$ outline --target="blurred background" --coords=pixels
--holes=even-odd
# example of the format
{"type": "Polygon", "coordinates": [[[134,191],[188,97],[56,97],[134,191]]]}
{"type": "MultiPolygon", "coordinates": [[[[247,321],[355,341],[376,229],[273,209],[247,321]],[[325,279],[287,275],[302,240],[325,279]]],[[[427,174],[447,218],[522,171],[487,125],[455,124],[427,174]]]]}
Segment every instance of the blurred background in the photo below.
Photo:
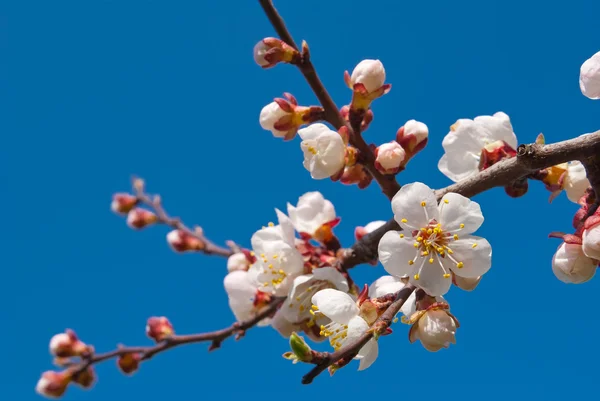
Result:
{"type": "MultiPolygon", "coordinates": [[[[164,226],[135,232],[108,209],[113,192],[129,190],[131,174],[146,178],[148,192],[162,194],[167,211],[191,225],[200,224],[209,238],[221,245],[229,238],[247,247],[252,233],[276,217],[273,211],[316,189],[334,204],[342,222],[336,230],[344,246],[352,245],[354,226],[392,217],[390,205],[375,184],[363,191],[326,180],[314,181],[303,167],[299,139],[285,143],[260,128],[257,118],[262,107],[285,91],[293,93],[304,106],[317,102],[297,69],[282,64],[266,72],[252,62],[253,44],[274,32],[256,1],[20,1],[0,4],[0,172],[3,218],[0,293],[0,386],[3,400],[37,400],[34,387],[41,372],[52,367],[47,344],[52,335],[70,327],[99,351],[112,349],[119,342],[129,345],[150,344],[143,331],[147,317],[168,315],[180,334],[223,328],[234,321],[221,283],[227,271],[224,258],[176,254],[167,247],[164,226]]],[[[192,400],[279,397],[294,401],[322,394],[338,398],[390,397],[476,401],[593,397],[597,352],[593,342],[600,326],[595,310],[600,278],[576,287],[558,282],[551,270],[551,258],[560,241],[546,238],[549,231],[568,231],[576,207],[562,195],[549,205],[549,192],[533,181],[525,198],[509,199],[500,188],[476,196],[487,221],[477,233],[488,238],[494,248],[493,267],[473,294],[454,289],[446,296],[461,323],[455,347],[433,354],[407,341],[408,326],[395,325],[394,334],[381,340],[379,359],[368,371],[357,373],[355,363],[330,378],[323,374],[310,386],[302,386],[299,378],[311,368],[281,359],[288,343],[270,328],[252,329],[240,343],[228,339],[219,350],[208,354],[205,344],[176,349],[156,357],[131,378],[123,377],[112,361],[98,366],[99,382],[91,392],[70,388],[64,400],[192,400]]],[[[600,129],[600,104],[583,97],[577,84],[581,63],[600,49],[598,30],[599,1],[589,0],[563,2],[527,1],[301,1],[274,1],[297,41],[307,40],[319,75],[340,107],[351,98],[342,76],[364,58],[379,58],[385,65],[392,91],[374,104],[375,119],[364,137],[377,145],[391,140],[406,120],[416,119],[430,126],[429,145],[398,178],[402,184],[419,180],[436,189],[451,183],[437,169],[442,139],[455,120],[504,111],[509,115],[520,142],[532,142],[541,131],[550,143],[600,129]]],[[[360,266],[352,272],[357,283],[369,283],[384,273],[383,267],[360,266]]]]}

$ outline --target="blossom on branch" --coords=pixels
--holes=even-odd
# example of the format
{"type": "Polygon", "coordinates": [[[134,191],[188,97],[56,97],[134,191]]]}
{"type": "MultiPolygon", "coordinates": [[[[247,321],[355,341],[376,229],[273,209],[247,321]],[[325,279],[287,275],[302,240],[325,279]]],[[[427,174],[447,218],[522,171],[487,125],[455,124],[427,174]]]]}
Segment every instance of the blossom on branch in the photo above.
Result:
{"type": "Polygon", "coordinates": [[[564,242],[558,248],[552,259],[552,268],[554,275],[561,281],[570,284],[580,284],[589,281],[595,275],[599,261],[592,259],[585,254],[580,239],[573,235],[569,235],[564,237],[564,242]]]}
{"type": "Polygon", "coordinates": [[[391,85],[385,83],[386,76],[384,67],[380,60],[376,60],[364,59],[356,66],[351,74],[345,71],[344,76],[344,80],[347,86],[353,90],[353,97],[349,112],[358,111],[366,112],[369,108],[371,102],[377,98],[382,96],[390,91],[391,85]]]}
{"type": "MultiPolygon", "coordinates": [[[[330,343],[334,350],[339,350],[345,343],[351,343],[361,337],[370,327],[375,321],[368,321],[361,314],[361,310],[357,304],[357,302],[344,292],[332,289],[325,289],[316,293],[312,298],[313,307],[312,308],[314,314],[320,314],[324,315],[331,320],[331,323],[320,327],[322,335],[328,338],[330,343]]],[[[373,338],[361,348],[355,358],[360,360],[359,370],[363,370],[369,367],[376,359],[378,355],[378,347],[377,340],[373,338]]]]}
{"type": "Polygon", "coordinates": [[[442,295],[448,291],[452,283],[452,273],[458,276],[469,278],[476,278],[487,272],[491,266],[491,246],[486,239],[470,235],[480,227],[484,220],[479,204],[459,194],[449,193],[444,196],[438,205],[434,192],[424,184],[419,182],[403,186],[392,200],[392,207],[396,220],[404,231],[388,231],[382,238],[378,245],[379,260],[390,274],[400,277],[408,275],[411,283],[422,289],[431,296],[442,295]]]}
{"type": "Polygon", "coordinates": [[[591,99],[600,99],[600,52],[597,52],[589,59],[583,63],[580,69],[580,77],[579,82],[582,93],[587,97],[591,99]]]}
{"type": "Polygon", "coordinates": [[[443,140],[442,145],[445,152],[438,164],[439,170],[450,179],[456,182],[471,176],[489,167],[503,158],[516,156],[517,140],[508,116],[502,112],[498,112],[491,116],[478,116],[474,120],[466,119],[460,119],[450,127],[450,131],[443,140]]]}
{"type": "Polygon", "coordinates": [[[432,352],[436,352],[443,348],[448,348],[450,344],[456,344],[455,335],[456,329],[460,326],[458,320],[449,311],[448,303],[436,302],[425,310],[419,311],[414,314],[409,321],[412,325],[409,331],[409,341],[412,343],[419,339],[425,349],[432,352]]]}
{"type": "Polygon", "coordinates": [[[148,210],[136,207],[129,212],[127,216],[126,222],[129,227],[133,229],[139,230],[156,223],[158,221],[158,217],[152,212],[148,210]]]}
{"type": "Polygon", "coordinates": [[[167,318],[163,316],[164,317],[152,317],[148,319],[146,327],[146,335],[150,338],[157,342],[160,342],[171,336],[175,334],[173,326],[167,318]]]}
{"type": "Polygon", "coordinates": [[[293,63],[298,63],[301,59],[300,53],[288,44],[279,39],[271,37],[267,37],[258,42],[255,46],[253,50],[254,59],[257,64],[263,68],[271,68],[280,62],[293,63]]]}
{"type": "Polygon", "coordinates": [[[295,97],[288,93],[284,93],[284,98],[277,98],[272,102],[263,107],[260,113],[259,122],[262,128],[271,132],[276,137],[282,138],[287,141],[293,139],[301,125],[308,124],[319,120],[323,118],[323,109],[318,106],[299,106],[295,97]]]}
{"type": "Polygon", "coordinates": [[[315,191],[306,193],[299,198],[296,206],[287,203],[287,211],[290,219],[296,231],[305,239],[313,238],[324,243],[331,239],[333,236],[332,228],[340,222],[340,218],[336,217],[335,209],[332,203],[328,200],[324,198],[320,192],[315,191]]]}
{"type": "Polygon", "coordinates": [[[237,252],[228,257],[227,264],[227,268],[228,272],[231,272],[239,270],[247,271],[251,265],[256,261],[256,257],[251,255],[250,251],[244,250],[241,252],[237,252]]]}
{"type": "Polygon", "coordinates": [[[72,379],[72,371],[66,370],[61,372],[49,371],[44,372],[38,382],[35,389],[38,394],[48,398],[60,398],[65,392],[72,379]]]}
{"type": "Polygon", "coordinates": [[[81,356],[89,352],[92,349],[79,339],[73,330],[68,329],[63,333],[57,334],[52,337],[49,345],[50,353],[54,356],[60,358],[67,358],[77,356],[81,356]]]}
{"type": "Polygon", "coordinates": [[[177,229],[169,232],[166,237],[168,243],[172,249],[176,252],[192,252],[199,251],[203,250],[206,246],[206,244],[198,238],[194,236],[183,230],[177,229]]]}
{"type": "Polygon", "coordinates": [[[590,185],[584,166],[578,161],[572,161],[567,163],[563,163],[540,170],[537,174],[539,178],[545,185],[548,190],[552,192],[550,198],[550,202],[564,190],[569,200],[577,204],[590,185]]]}
{"type": "MultiPolygon", "coordinates": [[[[230,272],[224,279],[224,286],[228,296],[230,308],[238,321],[243,321],[251,319],[261,312],[269,303],[271,299],[271,295],[267,293],[260,291],[254,280],[251,273],[241,270],[230,272]]],[[[267,318],[256,324],[259,326],[264,326],[269,324],[269,319],[267,318]]]]}
{"type": "Polygon", "coordinates": [[[408,160],[425,147],[428,141],[428,126],[422,122],[417,121],[413,119],[406,122],[398,131],[396,135],[396,140],[407,153],[408,160]]]}
{"type": "Polygon", "coordinates": [[[343,169],[345,164],[346,146],[340,134],[330,129],[325,125],[320,123],[314,123],[305,128],[299,130],[298,133],[302,139],[301,148],[304,154],[304,167],[311,173],[311,177],[315,179],[324,179],[339,173],[343,169]]]}
{"type": "Polygon", "coordinates": [[[111,203],[111,210],[118,214],[126,214],[132,210],[138,203],[138,199],[134,196],[130,194],[126,193],[117,193],[113,195],[113,199],[111,203]]]}
{"type": "Polygon", "coordinates": [[[383,174],[395,174],[399,172],[405,161],[406,157],[406,153],[402,146],[397,141],[391,141],[391,142],[383,144],[375,149],[375,155],[376,159],[374,164],[378,171],[379,171],[383,174]]]}

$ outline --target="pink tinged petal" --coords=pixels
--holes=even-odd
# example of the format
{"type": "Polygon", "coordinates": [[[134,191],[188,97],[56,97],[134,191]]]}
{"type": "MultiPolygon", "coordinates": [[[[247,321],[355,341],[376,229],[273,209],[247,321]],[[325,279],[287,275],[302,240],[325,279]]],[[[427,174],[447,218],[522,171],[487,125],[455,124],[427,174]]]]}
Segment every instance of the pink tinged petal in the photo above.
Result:
{"type": "Polygon", "coordinates": [[[453,193],[447,193],[442,199],[439,206],[440,214],[440,218],[439,222],[444,231],[460,231],[461,234],[470,234],[476,231],[482,225],[484,218],[479,204],[459,194],[453,193]],[[464,225],[462,229],[460,225],[464,225]]]}
{"type": "Polygon", "coordinates": [[[359,352],[359,356],[362,355],[364,356],[360,359],[359,367],[358,370],[361,371],[366,369],[370,367],[374,363],[378,356],[378,344],[375,339],[371,339],[359,352]]]}
{"type": "Polygon", "coordinates": [[[229,298],[229,305],[237,320],[239,321],[248,319],[252,317],[254,312],[254,307],[253,303],[257,288],[251,281],[248,273],[244,271],[234,271],[227,275],[224,280],[224,286],[229,298]]]}
{"type": "Polygon", "coordinates": [[[417,280],[414,275],[410,277],[410,282],[414,285],[424,290],[428,294],[432,296],[438,296],[446,294],[451,286],[452,282],[451,277],[444,277],[445,272],[440,263],[437,255],[433,257],[433,263],[429,263],[429,259],[425,258],[420,258],[415,264],[415,266],[422,264],[417,280]]]}
{"type": "Polygon", "coordinates": [[[334,285],[339,291],[348,292],[349,288],[347,280],[337,269],[330,267],[323,267],[319,268],[313,269],[313,275],[315,280],[326,281],[334,285]]]}
{"type": "Polygon", "coordinates": [[[447,256],[443,261],[445,267],[449,268],[458,276],[469,278],[476,278],[483,275],[489,270],[491,266],[492,248],[488,241],[484,238],[476,236],[465,236],[456,241],[450,242],[449,246],[453,253],[451,256],[458,262],[463,262],[461,269],[447,256]]]}
{"type": "Polygon", "coordinates": [[[395,293],[403,288],[405,284],[398,277],[392,276],[382,276],[382,277],[373,282],[369,287],[369,291],[368,294],[370,298],[376,298],[381,297],[385,295],[395,293]]]}
{"type": "Polygon", "coordinates": [[[442,348],[447,348],[451,343],[455,344],[456,323],[444,310],[431,310],[426,313],[418,322],[419,339],[425,347],[427,349],[434,352],[442,348]]]}
{"type": "Polygon", "coordinates": [[[316,293],[312,298],[312,303],[317,307],[320,312],[335,322],[341,324],[348,324],[352,318],[357,316],[359,312],[359,309],[354,300],[347,294],[341,291],[330,289],[325,289],[316,293]]]}
{"type": "Polygon", "coordinates": [[[378,246],[378,251],[379,259],[387,272],[392,275],[399,277],[414,274],[416,264],[420,261],[418,259],[413,266],[408,263],[415,258],[417,251],[414,246],[414,239],[405,237],[403,238],[399,237],[404,233],[397,231],[387,231],[381,239],[378,246]]]}
{"type": "Polygon", "coordinates": [[[415,182],[404,186],[396,193],[392,200],[392,208],[395,220],[399,223],[401,227],[409,232],[416,228],[424,227],[433,219],[439,220],[437,202],[434,192],[429,187],[424,184],[419,182],[415,182]]]}
{"type": "Polygon", "coordinates": [[[591,99],[600,99],[600,51],[583,63],[580,69],[580,78],[579,80],[581,92],[587,97],[591,99]]]}

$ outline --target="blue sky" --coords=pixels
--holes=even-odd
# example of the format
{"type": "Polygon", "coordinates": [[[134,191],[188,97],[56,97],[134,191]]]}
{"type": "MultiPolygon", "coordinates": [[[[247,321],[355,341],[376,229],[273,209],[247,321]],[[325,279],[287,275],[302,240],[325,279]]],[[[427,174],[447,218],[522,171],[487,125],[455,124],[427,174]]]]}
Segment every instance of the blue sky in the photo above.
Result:
{"type": "MultiPolygon", "coordinates": [[[[130,345],[147,344],[143,329],[148,316],[167,315],[180,333],[214,330],[232,323],[221,282],[227,270],[223,258],[175,254],[167,247],[162,226],[135,233],[108,210],[112,192],[127,190],[132,173],[146,178],[149,191],[162,193],[167,210],[191,224],[198,224],[219,244],[230,238],[246,246],[252,233],[274,217],[273,209],[317,189],[335,204],[342,221],[337,231],[344,245],[351,246],[354,226],[392,216],[390,205],[374,184],[364,192],[327,181],[314,181],[302,167],[299,140],[285,144],[259,128],[258,114],[263,105],[288,90],[303,104],[315,104],[315,98],[296,69],[283,65],[264,72],[252,62],[252,48],[260,38],[274,34],[257,2],[63,1],[20,1],[4,2],[0,7],[1,89],[0,181],[3,189],[2,278],[0,282],[1,353],[0,382],[4,399],[36,400],[33,388],[41,372],[51,367],[47,347],[50,336],[70,326],[100,351],[112,349],[118,341],[130,345]]],[[[551,230],[568,230],[576,207],[562,196],[549,205],[542,184],[531,183],[528,195],[514,201],[499,188],[477,196],[486,220],[479,234],[488,238],[494,249],[493,266],[475,293],[453,290],[446,296],[462,325],[457,334],[458,345],[434,354],[407,342],[407,327],[397,325],[393,336],[382,338],[380,359],[367,371],[358,373],[354,364],[330,378],[323,374],[309,387],[299,384],[309,366],[293,365],[280,357],[288,343],[269,328],[251,330],[241,342],[227,341],[220,350],[209,354],[203,344],[171,351],[146,364],[132,379],[121,376],[111,361],[98,367],[99,383],[90,393],[71,388],[65,400],[163,400],[250,399],[285,396],[288,401],[302,400],[320,393],[344,398],[372,397],[385,392],[392,397],[473,401],[593,397],[597,351],[593,344],[600,325],[594,311],[600,278],[579,286],[567,286],[553,277],[550,262],[558,241],[546,238],[551,230]]],[[[600,49],[597,31],[598,1],[487,1],[278,1],[278,6],[296,40],[307,39],[319,73],[338,105],[348,103],[351,95],[343,82],[343,72],[364,58],[379,58],[384,64],[393,90],[374,105],[375,120],[366,134],[367,141],[379,144],[390,140],[406,119],[423,120],[430,128],[430,143],[399,178],[401,184],[419,180],[437,189],[451,183],[437,169],[442,139],[456,119],[503,111],[509,115],[520,142],[532,142],[540,131],[552,142],[597,130],[600,104],[582,96],[577,85],[580,64],[600,49]]],[[[353,272],[356,282],[370,282],[383,273],[382,267],[360,266],[353,272]]]]}

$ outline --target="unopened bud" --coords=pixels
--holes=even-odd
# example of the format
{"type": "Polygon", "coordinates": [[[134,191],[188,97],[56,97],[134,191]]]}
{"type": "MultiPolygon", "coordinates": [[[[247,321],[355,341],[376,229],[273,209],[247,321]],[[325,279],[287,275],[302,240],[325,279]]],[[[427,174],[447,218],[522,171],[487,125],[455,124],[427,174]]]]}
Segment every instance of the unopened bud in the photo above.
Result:
{"type": "Polygon", "coordinates": [[[60,398],[65,392],[72,378],[71,373],[69,370],[61,372],[51,371],[44,372],[38,382],[35,389],[38,394],[48,398],[60,398]]]}
{"type": "Polygon", "coordinates": [[[137,202],[137,198],[134,196],[127,193],[118,193],[113,195],[113,199],[111,205],[111,210],[118,214],[126,214],[130,211],[136,206],[137,202]]]}
{"type": "Polygon", "coordinates": [[[156,342],[160,342],[171,336],[175,334],[173,327],[169,320],[165,317],[152,317],[148,319],[146,327],[146,333],[148,337],[156,341],[156,342]]]}
{"type": "Polygon", "coordinates": [[[305,124],[309,124],[323,118],[323,108],[316,106],[307,107],[305,106],[299,106],[294,96],[288,93],[284,93],[284,98],[277,98],[272,102],[263,107],[260,113],[259,122],[262,128],[271,132],[275,137],[282,138],[287,141],[293,139],[297,133],[300,126],[305,124]]]}
{"type": "Polygon", "coordinates": [[[228,272],[236,271],[238,270],[247,271],[252,263],[247,256],[253,257],[249,253],[248,255],[243,252],[233,253],[228,259],[227,262],[227,266],[228,272]]]}
{"type": "Polygon", "coordinates": [[[395,174],[399,172],[403,164],[406,157],[406,153],[400,144],[394,141],[380,145],[375,151],[376,158],[375,163],[375,168],[383,174],[395,174]]]}
{"type": "Polygon", "coordinates": [[[95,372],[92,366],[89,366],[87,369],[74,375],[72,381],[76,384],[85,389],[89,389],[95,384],[96,378],[95,372]]]}
{"type": "Polygon", "coordinates": [[[506,194],[514,198],[520,197],[527,193],[528,189],[528,183],[527,178],[521,178],[504,187],[506,194]]]}
{"type": "Polygon", "coordinates": [[[59,358],[67,358],[77,356],[81,356],[85,354],[89,351],[89,348],[86,344],[79,340],[77,336],[73,330],[68,329],[63,333],[57,334],[52,337],[49,345],[50,353],[59,358]]]}
{"type": "Polygon", "coordinates": [[[297,359],[303,362],[310,362],[312,359],[312,350],[309,345],[305,342],[304,338],[298,335],[297,333],[293,332],[290,336],[290,346],[293,352],[297,359]]]}
{"type": "Polygon", "coordinates": [[[299,52],[289,45],[281,40],[273,37],[268,37],[260,41],[255,45],[253,53],[254,53],[254,59],[257,64],[263,68],[270,68],[281,62],[291,63],[295,64],[301,61],[301,56],[299,52]]]}
{"type": "Polygon", "coordinates": [[[174,251],[179,252],[187,252],[200,251],[204,249],[206,245],[203,241],[196,237],[190,234],[185,231],[176,229],[172,231],[167,234],[167,241],[170,246],[174,251]]]}
{"type": "Polygon", "coordinates": [[[117,360],[117,364],[120,370],[125,374],[130,375],[139,369],[139,365],[141,360],[141,357],[139,353],[127,353],[120,355],[117,360]]]}
{"type": "Polygon", "coordinates": [[[380,60],[374,60],[366,59],[357,64],[352,73],[346,80],[347,84],[352,90],[356,84],[362,84],[367,92],[371,93],[376,91],[384,85],[386,76],[384,67],[380,60]]]}
{"type": "MultiPolygon", "coordinates": [[[[581,243],[573,243],[563,242],[558,248],[552,260],[552,269],[556,277],[561,281],[567,283],[579,284],[588,281],[594,276],[597,269],[598,261],[591,259],[584,254],[581,243]]],[[[575,240],[575,236],[568,236],[575,240]]]]}
{"type": "Polygon", "coordinates": [[[398,131],[396,135],[396,140],[405,150],[410,157],[414,156],[418,152],[426,146],[428,139],[428,126],[422,122],[417,121],[413,119],[406,122],[398,131]]]}
{"type": "Polygon", "coordinates": [[[158,218],[154,213],[148,210],[140,208],[135,208],[129,212],[127,216],[127,224],[130,228],[139,230],[144,228],[157,222],[158,218]]]}
{"type": "Polygon", "coordinates": [[[363,189],[367,187],[371,182],[373,178],[371,174],[366,170],[362,164],[357,163],[355,165],[345,168],[340,180],[341,183],[347,185],[357,184],[359,189],[363,189]]]}

